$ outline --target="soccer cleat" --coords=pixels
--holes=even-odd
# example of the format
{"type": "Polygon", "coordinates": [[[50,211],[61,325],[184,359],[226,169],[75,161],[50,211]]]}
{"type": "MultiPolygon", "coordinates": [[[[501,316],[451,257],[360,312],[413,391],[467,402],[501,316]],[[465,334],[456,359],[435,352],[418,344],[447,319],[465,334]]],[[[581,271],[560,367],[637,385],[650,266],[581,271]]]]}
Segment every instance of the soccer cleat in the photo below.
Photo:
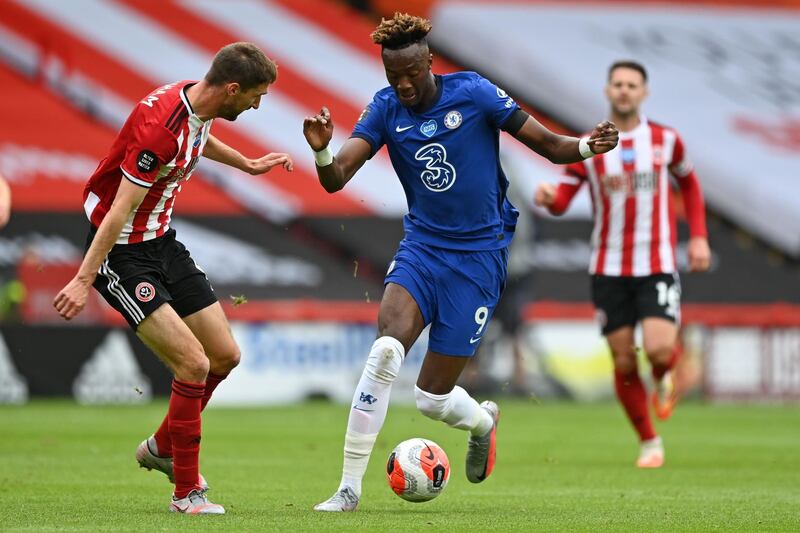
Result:
{"type": "MultiPolygon", "coordinates": [[[[170,457],[161,457],[157,455],[157,445],[153,435],[144,441],[137,447],[136,454],[136,458],[141,468],[146,468],[148,471],[153,470],[158,470],[166,475],[171,483],[175,483],[173,471],[173,459],[170,457]]],[[[209,487],[205,479],[202,474],[198,474],[198,485],[202,491],[208,491],[209,487]]]]}
{"type": "Polygon", "coordinates": [[[660,381],[656,382],[656,388],[651,397],[651,401],[655,411],[656,416],[661,420],[665,420],[669,419],[678,400],[671,372],[667,372],[660,381]]]}
{"type": "Polygon", "coordinates": [[[314,511],[335,512],[350,512],[355,511],[360,499],[351,488],[346,486],[335,493],[332,497],[325,501],[314,506],[314,511]]]}
{"type": "Polygon", "coordinates": [[[225,514],[225,510],[223,506],[209,502],[205,491],[196,489],[190,492],[185,498],[177,499],[173,496],[169,509],[170,512],[174,512],[186,514],[225,514]]]}
{"type": "Polygon", "coordinates": [[[662,441],[660,437],[657,437],[640,443],[640,454],[636,464],[637,467],[642,468],[660,468],[664,463],[664,450],[662,441]]]}
{"type": "Polygon", "coordinates": [[[483,401],[480,406],[488,412],[493,420],[493,425],[491,430],[485,435],[480,437],[470,435],[468,443],[468,449],[466,459],[466,474],[469,481],[473,483],[479,483],[486,479],[491,473],[495,465],[496,453],[496,437],[497,427],[499,420],[499,408],[496,403],[489,401],[483,401]]]}

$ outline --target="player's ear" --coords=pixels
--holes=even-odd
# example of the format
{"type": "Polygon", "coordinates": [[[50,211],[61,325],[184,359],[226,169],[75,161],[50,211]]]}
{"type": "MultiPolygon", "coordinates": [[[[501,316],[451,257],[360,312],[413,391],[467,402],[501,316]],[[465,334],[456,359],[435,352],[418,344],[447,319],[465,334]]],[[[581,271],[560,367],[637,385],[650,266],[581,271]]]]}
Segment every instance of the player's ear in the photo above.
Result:
{"type": "Polygon", "coordinates": [[[241,89],[239,83],[237,82],[232,82],[227,84],[226,85],[226,94],[230,96],[234,96],[239,93],[241,89]]]}

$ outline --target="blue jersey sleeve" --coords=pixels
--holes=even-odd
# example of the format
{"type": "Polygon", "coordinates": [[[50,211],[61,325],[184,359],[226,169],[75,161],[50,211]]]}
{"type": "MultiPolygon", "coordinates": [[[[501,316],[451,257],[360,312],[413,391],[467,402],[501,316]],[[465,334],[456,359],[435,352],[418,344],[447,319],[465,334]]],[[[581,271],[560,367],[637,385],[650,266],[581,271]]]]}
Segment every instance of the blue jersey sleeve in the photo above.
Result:
{"type": "Polygon", "coordinates": [[[385,143],[385,110],[381,100],[376,97],[362,112],[353,130],[351,137],[357,137],[366,140],[370,145],[372,149],[370,158],[375,155],[385,143]]]}
{"type": "Polygon", "coordinates": [[[477,105],[482,111],[489,124],[498,129],[500,129],[519,107],[517,103],[504,91],[488,80],[477,75],[473,89],[473,98],[477,105]]]}

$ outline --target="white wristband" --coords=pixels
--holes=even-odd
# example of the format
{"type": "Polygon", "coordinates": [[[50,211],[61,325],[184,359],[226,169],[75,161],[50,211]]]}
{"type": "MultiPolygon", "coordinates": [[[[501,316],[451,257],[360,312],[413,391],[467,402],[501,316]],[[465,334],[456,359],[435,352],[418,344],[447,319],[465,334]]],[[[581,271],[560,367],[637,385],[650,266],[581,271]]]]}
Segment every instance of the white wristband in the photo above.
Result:
{"type": "Polygon", "coordinates": [[[595,154],[591,149],[588,143],[589,137],[581,137],[579,141],[578,147],[580,155],[585,159],[592,158],[595,154]]]}
{"type": "Polygon", "coordinates": [[[334,156],[332,150],[329,145],[322,150],[318,151],[314,151],[314,155],[317,167],[324,167],[329,165],[333,162],[334,156]]]}

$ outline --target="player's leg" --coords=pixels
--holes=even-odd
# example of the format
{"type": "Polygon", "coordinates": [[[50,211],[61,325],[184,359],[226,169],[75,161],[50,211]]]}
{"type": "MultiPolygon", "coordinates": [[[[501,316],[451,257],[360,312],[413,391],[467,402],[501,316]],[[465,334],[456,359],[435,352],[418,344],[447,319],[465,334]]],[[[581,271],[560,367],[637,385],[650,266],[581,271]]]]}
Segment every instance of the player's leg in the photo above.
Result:
{"type": "Polygon", "coordinates": [[[671,371],[674,367],[680,354],[677,341],[678,336],[680,303],[680,284],[677,274],[661,274],[639,279],[637,289],[637,315],[642,318],[644,349],[651,364],[655,390],[652,396],[652,401],[656,414],[660,419],[665,420],[670,417],[677,400],[671,371]]]}
{"type": "Polygon", "coordinates": [[[644,348],[652,367],[652,374],[655,386],[651,400],[657,417],[663,420],[669,419],[677,402],[672,372],[680,354],[677,343],[678,328],[676,324],[666,319],[655,317],[649,317],[642,321],[644,348]]]}
{"type": "Polygon", "coordinates": [[[443,422],[452,428],[469,431],[468,451],[466,463],[466,472],[468,480],[474,483],[482,482],[493,470],[495,461],[496,439],[496,426],[499,419],[499,410],[496,404],[490,401],[479,404],[462,388],[455,384],[470,358],[463,356],[450,356],[428,351],[422,366],[415,388],[416,406],[426,417],[443,422]]]}
{"type": "Polygon", "coordinates": [[[605,335],[612,353],[614,364],[614,372],[615,392],[639,438],[640,444],[640,455],[637,461],[637,466],[644,467],[660,467],[663,462],[664,455],[661,440],[656,433],[648,410],[646,390],[639,374],[634,336],[634,328],[630,326],[623,326],[605,335]]]}
{"type": "MultiPolygon", "coordinates": [[[[345,436],[343,470],[339,487],[332,497],[313,508],[318,511],[354,511],[357,505],[361,494],[361,485],[375,441],[386,417],[392,385],[398,373],[405,355],[426,325],[418,304],[407,288],[391,281],[387,286],[381,303],[378,320],[378,337],[373,344],[353,398],[345,436]]],[[[407,273],[401,278],[401,273],[395,272],[393,279],[402,279],[405,285],[409,286],[413,284],[407,273]]]]}
{"type": "Polygon", "coordinates": [[[479,404],[462,388],[455,385],[467,362],[476,352],[496,308],[506,280],[507,249],[481,252],[443,252],[439,254],[440,274],[436,280],[436,299],[438,303],[429,336],[429,349],[420,371],[415,391],[417,405],[421,412],[430,418],[442,421],[452,427],[469,432],[466,472],[468,480],[474,483],[482,482],[494,469],[496,446],[496,429],[500,410],[494,402],[479,404]]]}
{"type": "MultiPolygon", "coordinates": [[[[206,406],[216,388],[238,364],[240,357],[240,351],[231,333],[228,322],[205,273],[197,266],[184,245],[175,238],[175,233],[171,231],[164,235],[161,251],[168,259],[165,271],[165,286],[172,296],[171,305],[200,342],[210,362],[210,366],[201,403],[201,411],[206,406]]],[[[167,415],[151,439],[150,447],[155,454],[168,460],[172,455],[169,427],[169,420],[167,415]]],[[[202,485],[207,489],[208,485],[201,476],[202,485]]]]}
{"type": "Polygon", "coordinates": [[[209,367],[209,361],[199,341],[170,305],[164,304],[149,315],[138,326],[137,335],[170,369],[174,376],[168,410],[169,429],[172,446],[175,489],[170,511],[194,514],[221,514],[225,511],[221,506],[208,502],[205,492],[199,484],[199,454],[201,434],[201,403],[209,367]]]}
{"type": "MultiPolygon", "coordinates": [[[[194,335],[199,340],[210,363],[210,369],[206,380],[204,393],[201,403],[201,411],[206,406],[216,388],[238,364],[240,359],[240,351],[232,335],[228,321],[219,303],[216,302],[200,310],[192,313],[182,318],[194,335]]],[[[169,433],[168,417],[165,418],[153,437],[156,452],[160,457],[172,457],[169,433]]]]}
{"type": "MultiPolygon", "coordinates": [[[[643,466],[660,466],[658,452],[661,442],[654,429],[648,408],[646,391],[638,370],[634,333],[636,321],[635,281],[629,278],[594,275],[591,280],[592,297],[601,325],[601,330],[607,341],[612,355],[614,366],[614,386],[617,397],[639,438],[640,444],[640,457],[636,465],[643,466]]],[[[663,449],[660,454],[660,461],[663,462],[663,449]]]]}

